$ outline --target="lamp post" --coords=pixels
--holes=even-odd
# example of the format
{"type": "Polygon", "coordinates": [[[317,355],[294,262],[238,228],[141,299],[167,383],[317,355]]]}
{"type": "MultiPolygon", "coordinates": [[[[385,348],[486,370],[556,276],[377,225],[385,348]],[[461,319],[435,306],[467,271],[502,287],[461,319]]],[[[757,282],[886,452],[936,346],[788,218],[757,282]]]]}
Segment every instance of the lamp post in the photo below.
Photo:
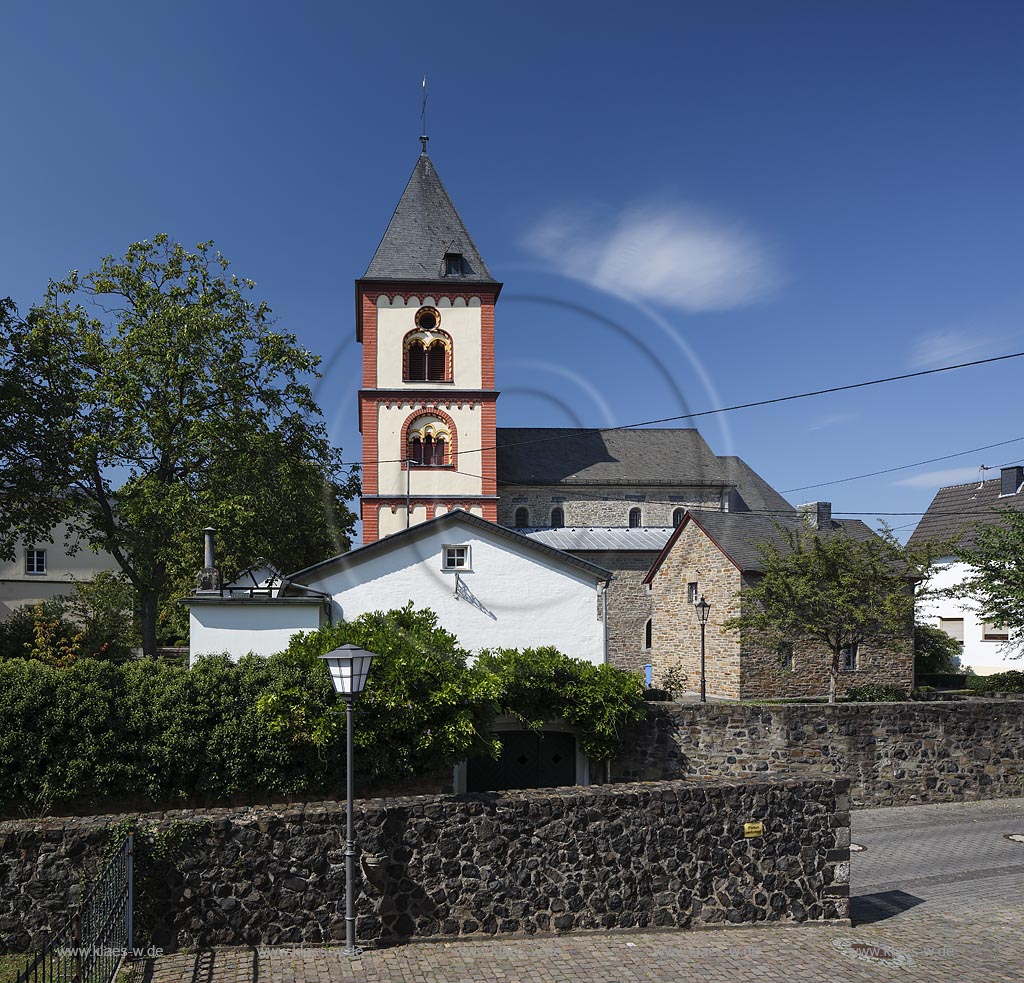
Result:
{"type": "Polygon", "coordinates": [[[354,880],[356,851],[355,846],[353,816],[353,800],[354,796],[353,773],[354,746],[353,737],[353,713],[355,700],[363,691],[371,664],[376,655],[353,644],[346,644],[320,657],[326,662],[334,690],[346,700],[346,847],[344,852],[346,871],[346,943],[343,951],[346,956],[353,957],[360,955],[363,951],[355,945],[355,913],[354,880]]]}
{"type": "Polygon", "coordinates": [[[694,604],[700,625],[701,637],[700,676],[700,702],[706,703],[705,649],[705,631],[709,613],[711,606],[705,599],[702,594],[700,600],[694,604]]]}

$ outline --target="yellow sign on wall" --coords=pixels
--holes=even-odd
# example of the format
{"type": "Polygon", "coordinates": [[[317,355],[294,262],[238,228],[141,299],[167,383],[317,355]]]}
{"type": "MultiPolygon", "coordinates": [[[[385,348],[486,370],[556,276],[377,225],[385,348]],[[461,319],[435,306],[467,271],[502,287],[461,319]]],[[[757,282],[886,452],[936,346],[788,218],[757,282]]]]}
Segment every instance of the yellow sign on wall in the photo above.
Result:
{"type": "Polygon", "coordinates": [[[749,822],[744,824],[744,838],[758,838],[764,836],[764,828],[762,822],[749,822]]]}

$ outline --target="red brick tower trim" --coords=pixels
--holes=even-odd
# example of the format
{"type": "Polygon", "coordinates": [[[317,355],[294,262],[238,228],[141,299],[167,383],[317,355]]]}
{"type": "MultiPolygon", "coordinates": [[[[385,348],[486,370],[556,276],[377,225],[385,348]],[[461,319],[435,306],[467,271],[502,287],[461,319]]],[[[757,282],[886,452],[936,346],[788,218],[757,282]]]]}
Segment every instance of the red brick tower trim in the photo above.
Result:
{"type": "MultiPolygon", "coordinates": [[[[381,406],[417,402],[423,404],[412,412],[402,428],[400,439],[401,470],[405,471],[409,428],[416,419],[429,414],[444,420],[452,437],[446,466],[422,466],[424,470],[458,470],[458,430],[453,419],[436,405],[479,407],[482,451],[477,457],[481,471],[480,496],[468,496],[488,520],[496,522],[498,513],[496,471],[496,408],[494,344],[494,308],[502,284],[467,284],[461,288],[451,283],[421,282],[356,281],[356,336],[362,344],[362,384],[359,396],[359,424],[362,437],[362,496],[360,506],[364,544],[376,541],[380,536],[379,511],[381,504],[379,478],[379,417],[381,406]],[[446,380],[439,389],[419,388],[398,391],[378,390],[378,301],[383,296],[391,303],[399,296],[407,303],[415,296],[421,303],[430,297],[444,317],[444,299],[454,306],[460,299],[469,308],[479,303],[480,323],[481,390],[454,390],[453,339],[449,339],[446,361],[446,380]]],[[[425,506],[430,514],[439,504],[451,509],[461,504],[458,498],[419,495],[415,501],[425,506]]],[[[403,380],[408,381],[407,347],[403,338],[403,380]]],[[[390,503],[392,508],[404,507],[404,500],[390,503]]],[[[435,385],[431,381],[423,380],[424,387],[435,385]]]]}
{"type": "Polygon", "coordinates": [[[495,385],[495,349],[494,330],[495,326],[494,311],[494,297],[482,298],[481,309],[481,364],[482,378],[481,383],[483,389],[493,389],[495,385]]]}

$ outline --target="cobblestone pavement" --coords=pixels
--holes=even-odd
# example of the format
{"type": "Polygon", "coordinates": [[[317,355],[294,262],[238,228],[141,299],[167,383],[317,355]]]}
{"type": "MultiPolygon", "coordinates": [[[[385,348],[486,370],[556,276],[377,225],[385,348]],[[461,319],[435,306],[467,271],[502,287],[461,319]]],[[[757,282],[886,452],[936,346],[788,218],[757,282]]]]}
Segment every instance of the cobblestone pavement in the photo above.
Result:
{"type": "Polygon", "coordinates": [[[480,983],[588,983],[800,981],[804,983],[922,981],[941,983],[1024,983],[1024,844],[1005,839],[1007,834],[1024,833],[1024,800],[866,810],[853,813],[853,842],[865,848],[852,857],[853,926],[804,926],[634,933],[590,933],[567,936],[412,944],[365,954],[351,961],[334,948],[222,949],[166,956],[135,970],[133,983],[480,983]]]}

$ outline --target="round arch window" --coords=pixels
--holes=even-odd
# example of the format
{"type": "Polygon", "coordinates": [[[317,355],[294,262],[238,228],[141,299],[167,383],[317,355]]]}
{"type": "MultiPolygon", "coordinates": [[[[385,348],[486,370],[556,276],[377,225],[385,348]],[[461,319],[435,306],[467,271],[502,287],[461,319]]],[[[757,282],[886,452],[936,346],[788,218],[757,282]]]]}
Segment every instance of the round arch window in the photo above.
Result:
{"type": "Polygon", "coordinates": [[[431,307],[421,307],[415,315],[415,322],[418,328],[425,331],[432,331],[440,325],[440,315],[438,309],[431,307]]]}

